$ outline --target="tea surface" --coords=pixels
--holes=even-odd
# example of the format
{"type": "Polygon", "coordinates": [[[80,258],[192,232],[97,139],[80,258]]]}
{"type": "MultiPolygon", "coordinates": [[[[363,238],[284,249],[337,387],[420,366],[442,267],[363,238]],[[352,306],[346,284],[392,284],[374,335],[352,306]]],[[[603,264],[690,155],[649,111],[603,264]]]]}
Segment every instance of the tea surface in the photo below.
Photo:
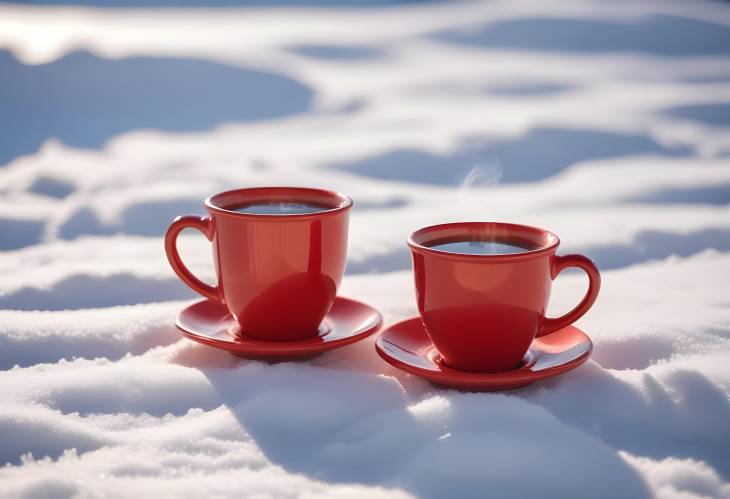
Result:
{"type": "Polygon", "coordinates": [[[227,209],[240,213],[251,214],[285,215],[288,214],[300,214],[315,213],[332,209],[332,207],[299,202],[272,202],[268,203],[257,203],[245,204],[227,209]]]}
{"type": "Polygon", "coordinates": [[[460,241],[430,245],[428,247],[438,250],[447,252],[463,254],[484,255],[516,254],[530,251],[530,249],[501,242],[491,241],[483,241],[476,240],[472,241],[460,241]]]}

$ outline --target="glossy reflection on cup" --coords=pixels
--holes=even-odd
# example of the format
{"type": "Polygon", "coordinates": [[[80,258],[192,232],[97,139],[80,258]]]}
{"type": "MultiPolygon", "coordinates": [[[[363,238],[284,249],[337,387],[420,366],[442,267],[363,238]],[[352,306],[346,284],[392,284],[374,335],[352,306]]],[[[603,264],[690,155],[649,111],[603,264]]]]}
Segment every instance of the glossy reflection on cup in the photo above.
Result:
{"type": "Polygon", "coordinates": [[[459,370],[477,372],[502,372],[518,367],[534,338],[556,331],[574,322],[586,312],[596,300],[600,286],[600,275],[594,264],[583,255],[556,256],[559,240],[555,234],[542,229],[521,225],[487,222],[462,222],[425,227],[413,233],[408,241],[412,256],[418,308],[425,327],[444,364],[459,370]],[[579,267],[589,275],[589,285],[586,295],[574,309],[559,318],[546,318],[545,313],[549,301],[552,282],[562,270],[569,267],[579,267]],[[474,254],[446,251],[435,248],[469,241],[487,241],[519,247],[520,251],[508,254],[474,254]]]}
{"type": "Polygon", "coordinates": [[[208,216],[188,215],[177,217],[168,229],[165,238],[166,253],[172,267],[183,282],[205,297],[224,304],[239,324],[241,334],[257,339],[275,341],[288,341],[304,339],[317,335],[323,320],[333,303],[344,272],[346,256],[349,214],[352,202],[348,196],[327,190],[287,187],[263,187],[232,190],[213,195],[204,201],[208,216]],[[200,230],[212,242],[217,278],[217,286],[206,284],[193,275],[181,261],[176,245],[177,236],[185,227],[200,230]]]}

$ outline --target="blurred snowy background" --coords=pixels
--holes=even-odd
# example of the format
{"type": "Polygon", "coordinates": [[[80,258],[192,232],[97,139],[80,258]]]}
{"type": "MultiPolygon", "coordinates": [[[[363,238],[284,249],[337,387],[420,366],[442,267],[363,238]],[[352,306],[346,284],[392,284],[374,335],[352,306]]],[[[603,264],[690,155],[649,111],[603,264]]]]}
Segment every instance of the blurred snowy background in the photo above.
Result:
{"type": "MultiPolygon", "coordinates": [[[[265,1],[168,2],[73,0],[32,5],[0,3],[0,459],[0,497],[254,496],[259,497],[730,497],[730,3],[700,1],[521,1],[407,2],[265,1]],[[561,377],[508,394],[471,394],[439,389],[390,367],[376,356],[371,339],[300,364],[249,362],[183,339],[172,324],[177,311],[195,296],[170,271],[160,237],[174,215],[203,212],[204,197],[231,187],[282,184],[338,189],[354,198],[348,268],[341,293],[379,307],[388,324],[416,314],[405,238],[415,228],[439,222],[470,219],[521,222],[551,229],[564,240],[560,252],[584,252],[598,263],[605,281],[597,304],[578,324],[596,343],[592,361],[561,377]]],[[[553,316],[568,310],[584,292],[585,277],[568,273],[557,279],[550,310],[553,316]]],[[[183,240],[184,257],[199,274],[214,278],[209,243],[193,234],[183,240]]]]}

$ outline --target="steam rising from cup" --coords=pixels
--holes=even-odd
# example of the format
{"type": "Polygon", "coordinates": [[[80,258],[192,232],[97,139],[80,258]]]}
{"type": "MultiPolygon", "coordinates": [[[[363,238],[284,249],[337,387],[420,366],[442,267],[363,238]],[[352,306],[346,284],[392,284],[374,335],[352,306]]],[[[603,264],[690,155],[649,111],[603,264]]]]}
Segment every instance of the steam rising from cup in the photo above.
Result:
{"type": "Polygon", "coordinates": [[[484,189],[496,186],[501,178],[503,170],[502,164],[497,159],[493,159],[487,162],[481,162],[476,165],[470,170],[462,181],[457,192],[459,210],[461,215],[468,218],[483,219],[484,215],[483,213],[488,202],[488,196],[484,189]]]}

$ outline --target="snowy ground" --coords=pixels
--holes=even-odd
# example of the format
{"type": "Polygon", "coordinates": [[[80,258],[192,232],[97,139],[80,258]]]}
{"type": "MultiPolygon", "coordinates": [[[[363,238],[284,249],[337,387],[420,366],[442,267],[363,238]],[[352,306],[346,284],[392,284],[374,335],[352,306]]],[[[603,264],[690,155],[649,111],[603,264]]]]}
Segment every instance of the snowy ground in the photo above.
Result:
{"type": "MultiPolygon", "coordinates": [[[[344,8],[308,7],[119,10],[114,8],[0,5],[0,183],[0,462],[0,496],[53,497],[231,496],[282,497],[730,497],[730,4],[702,2],[521,2],[495,1],[344,8]],[[175,313],[195,296],[175,278],[164,257],[161,235],[175,214],[202,213],[202,198],[232,186],[306,184],[340,190],[354,197],[348,268],[341,294],[372,303],[391,323],[416,314],[405,238],[414,228],[443,221],[468,219],[513,221],[546,227],[562,236],[562,252],[579,251],[591,256],[603,270],[603,289],[595,308],[578,323],[596,343],[592,360],[562,377],[508,394],[471,394],[439,389],[388,366],[375,353],[371,339],[303,363],[266,364],[239,359],[181,338],[173,325],[175,313]]],[[[583,275],[567,273],[556,281],[551,312],[557,315],[573,305],[586,287],[583,275]]],[[[182,248],[192,268],[212,279],[211,251],[203,238],[191,234],[182,248]]]]}

